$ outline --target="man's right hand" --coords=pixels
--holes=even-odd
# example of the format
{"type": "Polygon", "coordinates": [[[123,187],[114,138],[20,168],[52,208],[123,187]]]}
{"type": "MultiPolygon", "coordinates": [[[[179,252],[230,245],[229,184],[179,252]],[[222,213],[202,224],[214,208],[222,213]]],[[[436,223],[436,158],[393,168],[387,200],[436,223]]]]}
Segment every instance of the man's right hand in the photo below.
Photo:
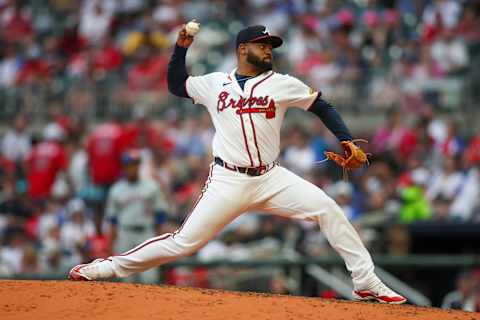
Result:
{"type": "Polygon", "coordinates": [[[187,34],[187,32],[185,28],[185,24],[184,24],[179,32],[176,44],[181,47],[188,48],[193,42],[194,37],[187,34]]]}

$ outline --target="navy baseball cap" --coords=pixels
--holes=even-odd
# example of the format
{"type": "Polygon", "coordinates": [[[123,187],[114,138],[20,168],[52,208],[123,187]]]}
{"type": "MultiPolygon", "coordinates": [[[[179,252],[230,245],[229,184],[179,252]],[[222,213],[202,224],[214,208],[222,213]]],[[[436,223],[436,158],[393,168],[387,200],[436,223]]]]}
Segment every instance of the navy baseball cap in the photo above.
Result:
{"type": "Polygon", "coordinates": [[[279,37],[274,35],[270,35],[266,27],[262,25],[256,25],[254,26],[250,26],[238,32],[236,41],[236,45],[237,49],[241,43],[255,42],[270,43],[273,48],[278,48],[283,44],[283,40],[279,37]]]}
{"type": "Polygon", "coordinates": [[[138,150],[128,150],[122,154],[122,163],[123,165],[138,164],[140,163],[141,159],[140,151],[138,150]]]}

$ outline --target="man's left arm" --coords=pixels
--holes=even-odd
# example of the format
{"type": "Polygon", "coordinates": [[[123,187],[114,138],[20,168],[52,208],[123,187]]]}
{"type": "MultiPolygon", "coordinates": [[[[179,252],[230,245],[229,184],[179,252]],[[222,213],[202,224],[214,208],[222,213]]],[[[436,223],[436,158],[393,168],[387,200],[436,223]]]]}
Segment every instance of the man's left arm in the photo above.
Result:
{"type": "Polygon", "coordinates": [[[345,123],[339,114],[333,106],[324,100],[318,95],[308,110],[308,111],[313,113],[317,115],[322,121],[329,130],[336,136],[339,141],[348,141],[352,140],[352,136],[345,123]]]}
{"type": "Polygon", "coordinates": [[[330,151],[325,152],[325,156],[330,160],[334,161],[345,169],[353,169],[361,167],[363,164],[368,163],[367,155],[362,149],[355,145],[354,141],[345,123],[334,107],[324,100],[320,98],[321,93],[312,89],[299,80],[290,76],[284,77],[282,92],[285,95],[281,97],[287,107],[297,107],[311,112],[317,115],[325,125],[338,139],[344,151],[344,155],[336,154],[330,151]]]}
{"type": "Polygon", "coordinates": [[[368,155],[359,147],[353,142],[358,141],[365,141],[361,139],[356,140],[352,140],[352,136],[340,115],[333,106],[318,96],[317,97],[312,104],[307,110],[317,115],[325,125],[337,138],[340,142],[342,147],[344,150],[344,154],[339,154],[329,151],[325,152],[326,158],[335,162],[345,169],[355,169],[360,167],[367,163],[368,163],[368,155]]]}

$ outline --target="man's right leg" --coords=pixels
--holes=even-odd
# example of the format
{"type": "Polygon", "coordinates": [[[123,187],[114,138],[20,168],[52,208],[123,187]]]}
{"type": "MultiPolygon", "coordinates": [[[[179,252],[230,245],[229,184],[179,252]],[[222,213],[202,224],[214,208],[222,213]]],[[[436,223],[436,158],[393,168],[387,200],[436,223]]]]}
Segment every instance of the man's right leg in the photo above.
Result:
{"type": "Polygon", "coordinates": [[[374,272],[374,264],[368,251],[363,244],[359,236],[337,203],[316,186],[282,167],[275,167],[269,174],[265,175],[265,180],[263,186],[263,192],[259,192],[259,200],[258,210],[267,212],[285,217],[315,221],[319,224],[320,228],[333,248],[344,260],[347,268],[351,274],[354,287],[354,299],[359,300],[376,300],[380,302],[395,304],[404,303],[406,299],[384,285],[374,272]]]}
{"type": "Polygon", "coordinates": [[[246,194],[248,190],[243,190],[243,180],[219,166],[213,166],[206,184],[198,201],[190,215],[186,217],[184,223],[177,231],[152,238],[122,254],[110,257],[104,260],[97,260],[89,264],[76,266],[71,271],[69,277],[74,280],[92,280],[113,277],[126,277],[169,262],[191,254],[198,250],[221,231],[223,227],[235,219],[247,208],[249,200],[246,194]]]}

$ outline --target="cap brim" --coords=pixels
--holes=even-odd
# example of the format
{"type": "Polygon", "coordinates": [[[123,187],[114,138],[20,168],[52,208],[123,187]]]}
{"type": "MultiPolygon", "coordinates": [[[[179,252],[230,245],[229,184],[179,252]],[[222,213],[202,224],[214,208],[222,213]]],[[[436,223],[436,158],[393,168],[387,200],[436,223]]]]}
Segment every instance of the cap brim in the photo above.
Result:
{"type": "Polygon", "coordinates": [[[268,43],[272,45],[272,48],[276,48],[280,47],[283,43],[283,41],[281,37],[270,35],[265,35],[251,40],[248,42],[264,43],[268,43]]]}

